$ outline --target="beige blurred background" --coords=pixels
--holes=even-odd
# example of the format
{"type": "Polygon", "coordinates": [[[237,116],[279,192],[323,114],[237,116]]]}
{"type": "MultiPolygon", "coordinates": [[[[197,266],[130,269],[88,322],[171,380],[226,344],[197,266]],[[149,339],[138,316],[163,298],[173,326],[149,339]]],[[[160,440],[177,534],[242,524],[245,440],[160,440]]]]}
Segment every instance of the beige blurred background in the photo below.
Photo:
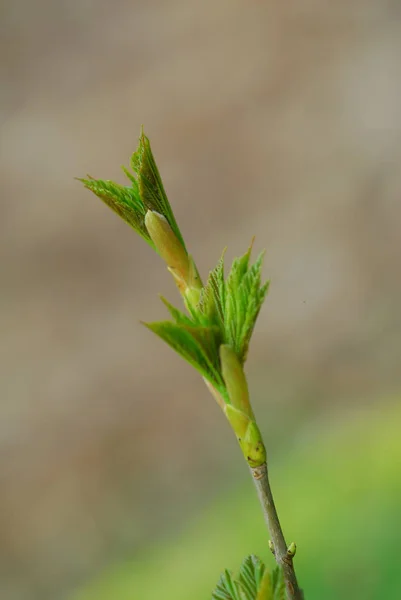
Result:
{"type": "Polygon", "coordinates": [[[42,600],[63,598],[111,564],[123,560],[181,529],[237,477],[246,477],[229,430],[197,374],[139,324],[140,320],[157,320],[166,316],[157,293],[176,301],[176,292],[161,262],[130,229],[73,179],[86,174],[123,181],[120,165],[127,165],[144,123],[181,228],[203,274],[213,267],[226,244],[229,259],[243,252],[254,234],[257,250],[267,247],[265,274],[272,280],[271,291],[259,319],[247,367],[258,413],[264,421],[272,454],[297,441],[312,421],[327,417],[347,420],[348,410],[373,405],[379,418],[381,401],[400,389],[401,306],[401,9],[399,2],[378,0],[281,2],[262,0],[155,0],[150,2],[90,0],[0,1],[1,237],[0,596],[6,600],[42,600]]]}

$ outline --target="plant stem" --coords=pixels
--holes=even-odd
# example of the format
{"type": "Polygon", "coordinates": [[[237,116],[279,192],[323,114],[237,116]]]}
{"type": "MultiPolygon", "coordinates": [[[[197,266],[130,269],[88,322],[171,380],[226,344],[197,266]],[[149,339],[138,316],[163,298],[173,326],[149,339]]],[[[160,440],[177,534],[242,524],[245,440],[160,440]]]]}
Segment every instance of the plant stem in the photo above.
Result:
{"type": "Polygon", "coordinates": [[[268,477],[267,464],[266,463],[256,468],[250,468],[251,472],[257,491],[272,542],[272,550],[278,565],[282,568],[287,594],[288,600],[303,600],[303,594],[298,584],[293,564],[293,552],[289,552],[281,527],[274,501],[268,477]]]}

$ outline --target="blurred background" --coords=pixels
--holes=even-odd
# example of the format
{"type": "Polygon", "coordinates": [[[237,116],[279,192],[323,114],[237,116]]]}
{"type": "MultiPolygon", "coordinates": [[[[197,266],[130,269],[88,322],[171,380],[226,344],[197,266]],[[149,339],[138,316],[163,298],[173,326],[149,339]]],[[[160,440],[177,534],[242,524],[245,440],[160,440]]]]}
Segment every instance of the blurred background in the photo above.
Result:
{"type": "Polygon", "coordinates": [[[180,226],[203,275],[214,266],[227,244],[227,260],[244,252],[254,234],[256,251],[266,246],[265,277],[271,279],[271,290],[256,328],[247,368],[252,396],[268,449],[272,481],[287,539],[298,543],[297,570],[308,599],[400,599],[401,485],[400,393],[401,387],[401,234],[401,5],[395,0],[318,1],[280,2],[276,0],[155,0],[147,2],[119,0],[0,1],[1,238],[0,351],[0,597],[9,600],[208,599],[223,568],[237,569],[245,555],[254,552],[273,565],[254,490],[234,437],[198,375],[138,322],[166,317],[158,292],[177,302],[177,293],[164,266],[137,235],[73,178],[86,175],[125,181],[119,165],[128,164],[144,123],[180,226]]]}

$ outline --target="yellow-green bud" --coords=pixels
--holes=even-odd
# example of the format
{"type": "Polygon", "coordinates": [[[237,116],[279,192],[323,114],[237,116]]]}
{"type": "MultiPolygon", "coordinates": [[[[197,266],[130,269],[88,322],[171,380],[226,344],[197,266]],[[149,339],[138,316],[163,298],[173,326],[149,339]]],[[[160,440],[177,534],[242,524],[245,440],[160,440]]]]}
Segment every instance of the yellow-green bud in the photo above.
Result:
{"type": "Polygon", "coordinates": [[[255,422],[242,412],[229,404],[225,404],[224,411],[236,436],[244,456],[249,465],[254,468],[260,466],[266,462],[266,453],[261,434],[255,422]]]}
{"type": "Polygon", "coordinates": [[[231,403],[234,407],[238,409],[248,416],[250,419],[254,420],[254,417],[249,397],[249,393],[246,379],[243,367],[233,349],[228,345],[222,345],[220,348],[220,354],[222,373],[231,403]]]}
{"type": "Polygon", "coordinates": [[[185,249],[171,228],[166,218],[158,212],[149,210],[145,217],[145,226],[158,252],[166,263],[176,282],[181,292],[184,293],[187,286],[187,282],[190,272],[190,263],[188,255],[185,249]]]}
{"type": "Polygon", "coordinates": [[[224,381],[228,394],[230,400],[230,404],[225,404],[224,411],[236,435],[245,458],[251,467],[256,467],[266,463],[266,453],[261,434],[256,424],[249,397],[249,393],[246,379],[243,367],[234,350],[228,345],[221,345],[220,350],[221,368],[224,381]]]}
{"type": "Polygon", "coordinates": [[[188,255],[184,247],[173,231],[165,217],[158,212],[149,210],[146,214],[145,219],[145,226],[159,254],[166,263],[169,271],[171,272],[180,291],[188,303],[194,306],[199,302],[200,292],[202,285],[199,275],[192,257],[188,255]]]}
{"type": "Polygon", "coordinates": [[[260,466],[265,463],[267,459],[265,447],[262,438],[261,433],[255,421],[251,421],[248,427],[244,438],[240,445],[244,455],[249,465],[254,468],[260,466]]]}

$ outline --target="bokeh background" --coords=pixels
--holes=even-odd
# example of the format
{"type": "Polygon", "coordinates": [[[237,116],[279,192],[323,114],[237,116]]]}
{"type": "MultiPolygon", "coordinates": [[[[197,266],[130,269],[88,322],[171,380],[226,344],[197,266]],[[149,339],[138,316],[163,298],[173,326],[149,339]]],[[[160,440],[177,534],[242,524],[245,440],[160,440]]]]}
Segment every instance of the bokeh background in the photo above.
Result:
{"type": "Polygon", "coordinates": [[[255,551],[272,566],[262,519],[248,474],[233,436],[200,377],[138,323],[165,317],[158,292],[175,301],[178,295],[162,263],[130,229],[73,179],[86,174],[123,181],[120,165],[127,165],[144,123],[180,226],[204,276],[215,264],[225,245],[228,259],[243,252],[256,234],[256,250],[267,247],[265,274],[273,284],[258,322],[247,366],[251,391],[268,449],[272,481],[287,538],[298,543],[297,569],[308,599],[396,600],[401,597],[399,554],[401,538],[401,442],[400,438],[401,342],[401,5],[395,0],[316,1],[240,0],[130,0],[2,0],[0,4],[1,118],[0,471],[0,596],[6,600],[189,600],[207,599],[223,568],[237,569],[244,556],[255,551]]]}

